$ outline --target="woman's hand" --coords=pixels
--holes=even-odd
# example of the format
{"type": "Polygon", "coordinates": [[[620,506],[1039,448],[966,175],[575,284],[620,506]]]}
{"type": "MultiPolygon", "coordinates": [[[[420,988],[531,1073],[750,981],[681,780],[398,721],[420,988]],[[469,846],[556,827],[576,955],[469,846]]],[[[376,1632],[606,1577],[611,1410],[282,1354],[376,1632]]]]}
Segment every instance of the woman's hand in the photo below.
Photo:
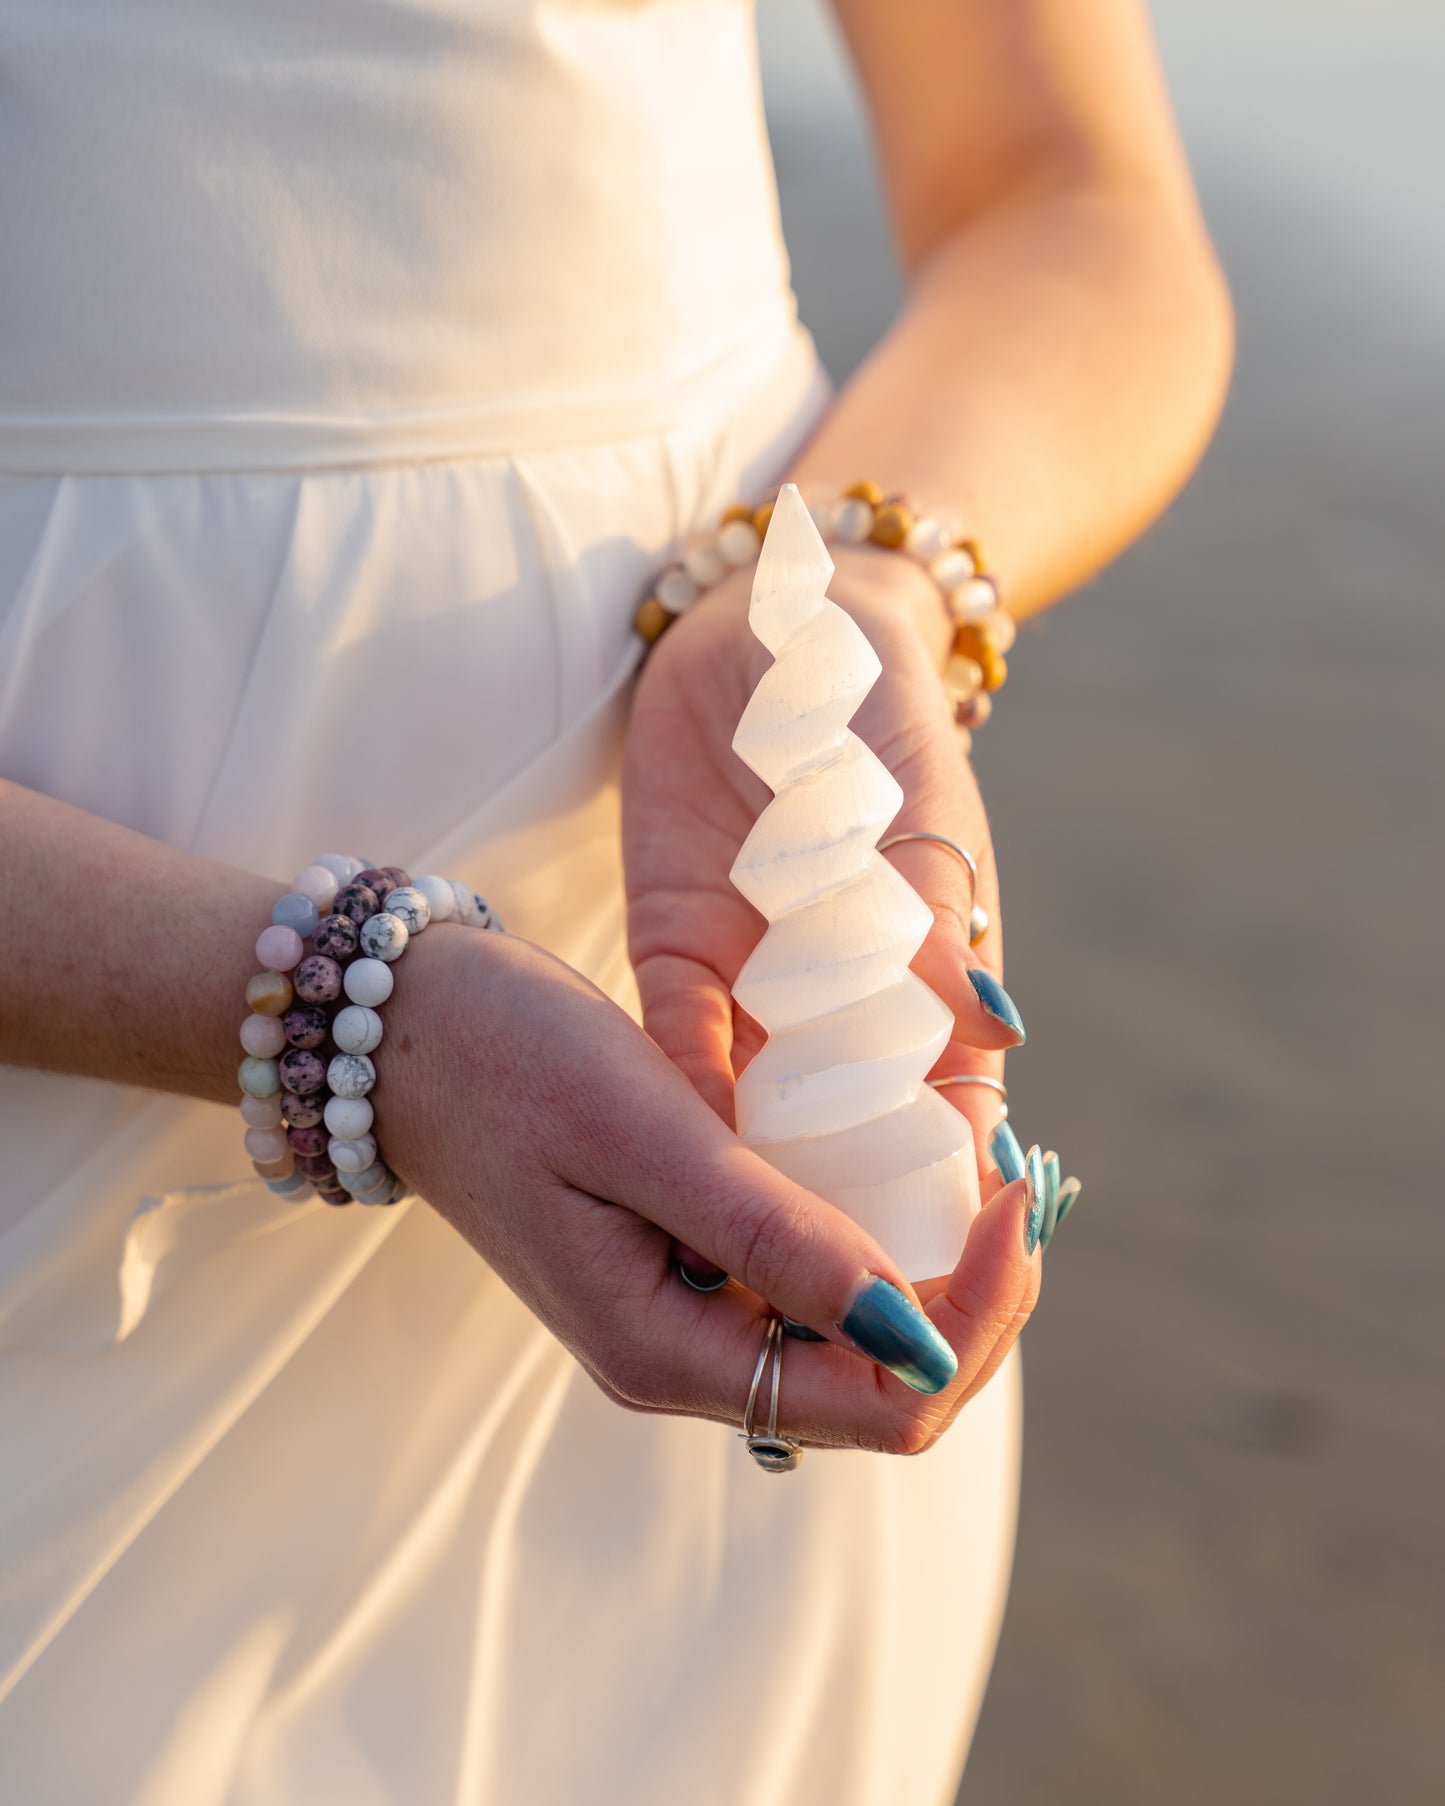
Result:
{"type": "MultiPolygon", "coordinates": [[[[729,868],[770,793],[730,748],[737,721],[770,657],[746,625],[751,571],[729,577],[672,627],[651,653],[638,687],[624,762],[624,846],[629,906],[629,942],[649,1032],[725,1122],[732,1123],[732,1082],[764,1039],[761,1029],[732,1003],[731,986],[766,924],[729,881],[729,868]]],[[[857,619],[881,659],[884,672],[851,723],[889,768],[904,791],[904,807],[887,834],[927,830],[970,850],[979,869],[979,897],[991,924],[978,947],[969,948],[970,879],[961,860],[928,842],[902,845],[887,854],[934,910],[935,925],[913,966],[955,1015],[955,1033],[934,1073],[1000,1073],[1003,1050],[1023,1041],[1016,1014],[998,982],[1001,958],[996,875],[982,800],[960,745],[938,672],[949,634],[934,584],[905,558],[869,549],[838,548],[830,596],[857,619]]],[[[945,1095],[970,1118],[981,1159],[998,1116],[998,1097],[984,1087],[950,1087],[945,1095]]]]}
{"type": "Polygon", "coordinates": [[[999,1188],[973,1227],[962,1263],[924,1319],[894,1263],[850,1219],[781,1176],[739,1142],[671,1062],[627,1016],[577,974],[527,942],[439,925],[415,942],[391,1004],[376,1100],[390,1162],[459,1230],[614,1399],[633,1408],[739,1422],[761,1341],[766,1301],[829,1338],[791,1350],[779,1428],[805,1444],[911,1452],[927,1447],[997,1363],[1036,1294],[1040,1260],[1025,1249],[1026,1182],[999,1188]],[[675,1238],[734,1275],[736,1283],[706,1296],[688,1288],[671,1257],[675,1238]]]}

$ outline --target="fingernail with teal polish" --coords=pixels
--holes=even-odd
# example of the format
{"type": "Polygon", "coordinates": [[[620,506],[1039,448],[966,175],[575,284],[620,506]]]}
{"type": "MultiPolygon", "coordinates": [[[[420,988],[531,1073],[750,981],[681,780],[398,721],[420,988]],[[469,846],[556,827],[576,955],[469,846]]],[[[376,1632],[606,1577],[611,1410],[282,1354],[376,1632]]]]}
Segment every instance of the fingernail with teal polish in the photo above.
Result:
{"type": "Polygon", "coordinates": [[[955,1376],[958,1362],[951,1348],[926,1317],[901,1291],[882,1278],[874,1278],[861,1289],[839,1327],[862,1351],[920,1393],[933,1394],[942,1390],[955,1376]]]}
{"type": "Polygon", "coordinates": [[[1046,1182],[1043,1156],[1040,1148],[1036,1145],[1029,1149],[1025,1159],[1025,1176],[1028,1187],[1024,1225],[1024,1240],[1027,1253],[1031,1256],[1038,1245],[1043,1225],[1046,1206],[1046,1182]]]}
{"type": "Polygon", "coordinates": [[[1024,1176],[1025,1167],[1023,1150],[1010,1124],[1006,1121],[1001,1121],[991,1136],[989,1146],[992,1157],[1005,1183],[1011,1183],[1024,1176]]]}
{"type": "Polygon", "coordinates": [[[826,1336],[806,1325],[783,1315],[781,1319],[785,1334],[799,1340],[822,1342],[827,1340],[826,1336]]]}
{"type": "Polygon", "coordinates": [[[1063,1180],[1060,1189],[1055,1228],[1062,1224],[1076,1202],[1081,1192],[1081,1183],[1075,1176],[1063,1180]]]}
{"type": "Polygon", "coordinates": [[[1056,1227],[1058,1203],[1060,1188],[1060,1161],[1056,1152],[1048,1151],[1043,1155],[1045,1209],[1040,1238],[1042,1246],[1046,1249],[1056,1227]]]}
{"type": "Polygon", "coordinates": [[[1016,1036],[1015,1045],[1022,1046],[1027,1038],[1022,1019],[1016,1006],[1004,987],[985,968],[969,968],[967,975],[985,1012],[1008,1027],[1016,1036]]]}

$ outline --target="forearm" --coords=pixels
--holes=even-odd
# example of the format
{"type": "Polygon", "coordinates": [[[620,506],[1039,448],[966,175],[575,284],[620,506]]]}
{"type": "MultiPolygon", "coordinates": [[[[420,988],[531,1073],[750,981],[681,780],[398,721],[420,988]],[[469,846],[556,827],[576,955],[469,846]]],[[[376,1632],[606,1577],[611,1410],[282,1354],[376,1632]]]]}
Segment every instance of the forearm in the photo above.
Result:
{"type": "Polygon", "coordinates": [[[0,832],[10,899],[36,899],[13,938],[0,1012],[0,1062],[113,1080],[220,1101],[235,1100],[246,980],[257,970],[253,944],[282,888],[273,881],[200,858],[19,786],[0,782],[0,832]]]}
{"type": "Polygon", "coordinates": [[[1080,179],[1044,186],[989,208],[946,237],[921,265],[897,323],[847,385],[788,476],[804,484],[843,484],[864,474],[930,505],[954,508],[983,546],[1015,616],[1035,612],[1082,582],[1139,534],[1180,488],[1204,450],[1222,404],[1233,346],[1228,298],[1203,227],[1175,198],[1080,179]]]}

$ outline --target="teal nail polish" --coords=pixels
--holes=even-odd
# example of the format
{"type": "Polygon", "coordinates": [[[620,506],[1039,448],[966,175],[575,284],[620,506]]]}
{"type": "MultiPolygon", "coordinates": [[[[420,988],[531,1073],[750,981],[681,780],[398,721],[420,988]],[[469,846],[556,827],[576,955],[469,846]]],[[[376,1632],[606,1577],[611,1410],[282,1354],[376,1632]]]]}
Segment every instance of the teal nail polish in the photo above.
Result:
{"type": "Polygon", "coordinates": [[[1010,1124],[1002,1120],[991,1136],[989,1146],[992,1157],[1005,1183],[1011,1183],[1024,1176],[1025,1167],[1023,1150],[1010,1124]]]}
{"type": "Polygon", "coordinates": [[[920,1393],[933,1394],[942,1390],[957,1373],[957,1360],[951,1348],[926,1317],[902,1292],[882,1278],[874,1278],[862,1288],[839,1327],[862,1351],[920,1393]]]}
{"type": "Polygon", "coordinates": [[[826,1336],[806,1325],[784,1315],[781,1319],[784,1333],[796,1339],[806,1341],[823,1342],[827,1340],[826,1336]]]}
{"type": "Polygon", "coordinates": [[[1076,1202],[1081,1192],[1081,1183],[1076,1177],[1069,1177],[1063,1181],[1060,1188],[1055,1228],[1062,1224],[1076,1202]]]}
{"type": "Polygon", "coordinates": [[[1057,1153],[1049,1151],[1043,1155],[1045,1209],[1040,1238],[1042,1246],[1046,1249],[1057,1225],[1057,1215],[1060,1186],[1060,1162],[1057,1153]]]}
{"type": "Polygon", "coordinates": [[[1046,1205],[1046,1182],[1043,1156],[1039,1146],[1033,1145],[1025,1156],[1025,1176],[1027,1187],[1026,1210],[1024,1224],[1024,1241],[1027,1252],[1031,1257],[1038,1245],[1043,1225],[1046,1205]]]}
{"type": "Polygon", "coordinates": [[[970,968],[967,974],[985,1012],[1008,1027],[1016,1037],[1015,1045],[1024,1045],[1026,1034],[1020,1013],[1004,987],[984,968],[970,968]]]}

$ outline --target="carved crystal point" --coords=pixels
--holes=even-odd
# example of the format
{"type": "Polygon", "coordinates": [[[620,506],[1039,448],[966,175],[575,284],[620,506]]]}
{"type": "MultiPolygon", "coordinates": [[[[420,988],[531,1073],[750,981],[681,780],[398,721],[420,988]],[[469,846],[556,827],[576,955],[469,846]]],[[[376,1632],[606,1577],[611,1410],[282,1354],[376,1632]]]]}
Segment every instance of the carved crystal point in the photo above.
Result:
{"type": "Polygon", "coordinates": [[[951,1272],[979,1202],[973,1139],[967,1120],[924,1081],[953,1031],[950,1011],[908,967],[933,924],[929,907],[875,848],[904,801],[895,779],[847,725],[882,669],[862,630],[825,595],[834,567],[797,488],[786,484],[774,505],[752,592],[750,625],[775,658],[744,710],[732,747],[774,792],[731,867],[732,881],[770,924],[734,984],[734,997],[768,1032],[768,1041],[739,1079],[735,1096],[739,1133],[770,1163],[860,1221],[914,1281],[951,1272]]]}

